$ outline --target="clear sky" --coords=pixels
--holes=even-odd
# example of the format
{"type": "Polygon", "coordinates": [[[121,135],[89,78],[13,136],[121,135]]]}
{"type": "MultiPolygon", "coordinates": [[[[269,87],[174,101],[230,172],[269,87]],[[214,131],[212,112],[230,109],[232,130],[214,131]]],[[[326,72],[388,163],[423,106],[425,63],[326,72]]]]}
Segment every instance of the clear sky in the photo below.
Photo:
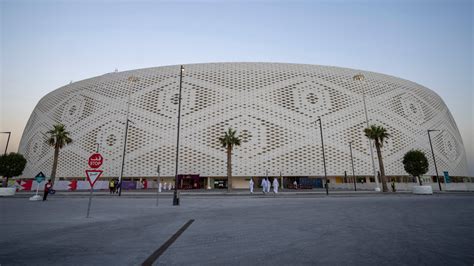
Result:
{"type": "MultiPolygon", "coordinates": [[[[231,1],[42,1],[0,0],[1,18],[1,60],[0,131],[13,131],[8,151],[16,151],[25,125],[37,102],[47,93],[68,83],[110,72],[174,64],[245,61],[303,63],[346,67],[383,73],[410,80],[430,88],[442,97],[452,113],[461,132],[467,153],[471,176],[474,176],[473,39],[473,1],[446,0],[442,1],[401,0],[397,1],[231,1]]],[[[0,151],[4,150],[7,136],[3,133],[0,137],[0,151]]]]}

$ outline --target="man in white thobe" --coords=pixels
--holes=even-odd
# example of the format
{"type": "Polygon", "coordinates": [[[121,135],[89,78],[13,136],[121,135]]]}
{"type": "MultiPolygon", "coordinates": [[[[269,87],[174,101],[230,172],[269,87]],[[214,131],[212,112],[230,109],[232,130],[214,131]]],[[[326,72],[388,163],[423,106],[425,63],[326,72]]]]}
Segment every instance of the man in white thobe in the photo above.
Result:
{"type": "Polygon", "coordinates": [[[267,187],[266,186],[267,190],[266,192],[270,193],[271,187],[271,183],[269,179],[267,177],[266,181],[267,187]]]}
{"type": "Polygon", "coordinates": [[[254,184],[252,177],[249,182],[249,185],[250,193],[253,194],[254,184]]]}
{"type": "Polygon", "coordinates": [[[274,178],[273,183],[273,191],[275,194],[278,193],[279,182],[278,182],[277,178],[274,178]]]}
{"type": "Polygon", "coordinates": [[[266,184],[266,179],[264,179],[266,178],[262,179],[261,185],[262,187],[262,191],[264,195],[266,192],[267,182],[266,184]]]}
{"type": "Polygon", "coordinates": [[[167,183],[165,181],[164,184],[163,189],[166,190],[167,188],[167,183]]]}
{"type": "Polygon", "coordinates": [[[162,184],[160,181],[158,185],[159,192],[162,192],[162,184]]]}

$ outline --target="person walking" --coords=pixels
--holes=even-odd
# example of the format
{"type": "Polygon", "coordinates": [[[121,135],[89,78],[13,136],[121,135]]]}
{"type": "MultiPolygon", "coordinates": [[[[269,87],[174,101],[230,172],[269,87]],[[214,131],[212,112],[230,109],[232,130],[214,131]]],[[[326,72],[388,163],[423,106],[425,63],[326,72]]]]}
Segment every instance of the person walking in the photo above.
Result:
{"type": "Polygon", "coordinates": [[[116,191],[118,194],[120,190],[121,192],[122,181],[117,181],[116,191]]]}
{"type": "Polygon", "coordinates": [[[46,201],[47,199],[48,193],[49,195],[51,188],[52,190],[52,184],[50,178],[46,184],[45,183],[44,190],[43,201],[46,201]]]}
{"type": "Polygon", "coordinates": [[[265,182],[267,182],[265,178],[263,178],[261,183],[262,189],[263,194],[267,193],[266,192],[267,183],[265,182]]]}
{"type": "Polygon", "coordinates": [[[278,178],[274,178],[273,183],[273,190],[274,194],[277,194],[278,192],[279,183],[277,179],[278,178]]]}
{"type": "Polygon", "coordinates": [[[254,184],[252,177],[249,182],[249,185],[250,193],[253,194],[254,184]]]}
{"type": "Polygon", "coordinates": [[[271,183],[268,177],[266,179],[267,188],[266,186],[267,190],[267,191],[265,192],[270,193],[271,187],[271,183]]]}
{"type": "Polygon", "coordinates": [[[114,194],[115,192],[115,182],[112,178],[109,182],[109,190],[110,194],[114,194]]]}

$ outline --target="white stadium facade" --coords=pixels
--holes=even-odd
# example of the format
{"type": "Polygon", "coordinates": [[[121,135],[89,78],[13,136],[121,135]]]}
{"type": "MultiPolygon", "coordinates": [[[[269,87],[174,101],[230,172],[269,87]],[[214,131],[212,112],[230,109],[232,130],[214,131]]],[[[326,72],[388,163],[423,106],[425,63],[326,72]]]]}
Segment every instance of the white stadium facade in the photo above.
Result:
{"type": "MultiPolygon", "coordinates": [[[[324,175],[322,149],[318,117],[321,117],[327,172],[331,185],[348,182],[343,175],[353,176],[349,143],[351,143],[355,175],[367,183],[374,183],[373,170],[368,141],[363,132],[367,122],[364,110],[364,94],[369,124],[382,125],[392,135],[382,149],[386,174],[389,178],[407,176],[402,163],[403,154],[412,149],[420,149],[428,156],[430,167],[427,176],[435,176],[435,171],[427,131],[432,129],[431,138],[439,174],[448,171],[450,176],[467,177],[467,160],[462,140],[455,122],[447,107],[439,96],[429,89],[410,81],[383,74],[344,68],[312,65],[277,63],[207,63],[184,65],[183,77],[178,174],[195,176],[183,188],[226,187],[226,153],[218,140],[229,127],[235,129],[243,142],[233,150],[232,165],[233,183],[236,188],[246,188],[250,178],[260,178],[266,175],[285,178],[285,182],[310,180],[315,187],[321,186],[320,180],[324,175]],[[362,73],[364,80],[352,79],[362,73]]],[[[129,119],[126,153],[123,168],[124,180],[141,179],[156,180],[159,164],[161,177],[171,183],[175,173],[180,65],[110,73],[70,84],[53,91],[41,99],[34,110],[24,130],[19,149],[28,162],[22,177],[31,178],[41,171],[50,176],[54,151],[46,142],[45,134],[54,124],[63,123],[74,141],[61,150],[57,175],[63,180],[73,179],[84,180],[89,157],[98,148],[104,159],[102,179],[120,177],[123,155],[127,112],[129,119]]],[[[375,168],[378,172],[378,163],[374,149],[375,168]]]]}

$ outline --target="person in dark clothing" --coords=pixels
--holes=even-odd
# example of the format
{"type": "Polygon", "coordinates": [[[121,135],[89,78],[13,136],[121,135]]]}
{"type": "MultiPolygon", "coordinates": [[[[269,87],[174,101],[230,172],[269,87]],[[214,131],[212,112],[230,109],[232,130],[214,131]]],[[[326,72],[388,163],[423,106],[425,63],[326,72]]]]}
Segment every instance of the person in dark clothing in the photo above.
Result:
{"type": "Polygon", "coordinates": [[[119,183],[118,179],[114,179],[114,189],[113,193],[116,194],[114,193],[118,193],[118,187],[119,183]]]}
{"type": "Polygon", "coordinates": [[[47,197],[49,193],[52,188],[52,185],[51,180],[47,180],[49,181],[45,184],[44,189],[43,201],[46,201],[47,199],[47,197]]]}
{"type": "Polygon", "coordinates": [[[116,189],[117,194],[118,192],[119,194],[121,190],[122,182],[120,181],[118,181],[116,189]]]}

